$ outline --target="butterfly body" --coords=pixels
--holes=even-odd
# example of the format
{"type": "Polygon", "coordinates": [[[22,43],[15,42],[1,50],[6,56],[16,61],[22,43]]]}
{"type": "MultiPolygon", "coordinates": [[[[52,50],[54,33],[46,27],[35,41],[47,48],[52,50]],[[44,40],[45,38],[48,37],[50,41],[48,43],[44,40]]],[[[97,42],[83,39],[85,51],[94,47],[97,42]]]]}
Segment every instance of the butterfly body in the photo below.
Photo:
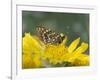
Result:
{"type": "Polygon", "coordinates": [[[48,29],[42,26],[38,26],[36,30],[37,30],[38,35],[41,40],[45,43],[55,44],[59,44],[64,40],[65,36],[64,35],[60,35],[60,34],[55,32],[55,31],[50,30],[52,29],[48,29]]]}

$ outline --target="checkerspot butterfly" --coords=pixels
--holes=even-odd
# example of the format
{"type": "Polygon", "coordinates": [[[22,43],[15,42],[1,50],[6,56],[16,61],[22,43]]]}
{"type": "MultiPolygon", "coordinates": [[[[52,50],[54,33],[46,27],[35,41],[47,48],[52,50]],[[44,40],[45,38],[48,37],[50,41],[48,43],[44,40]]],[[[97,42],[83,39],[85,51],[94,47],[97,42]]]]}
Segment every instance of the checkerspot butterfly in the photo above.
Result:
{"type": "Polygon", "coordinates": [[[64,40],[65,36],[65,35],[57,33],[54,31],[50,29],[45,27],[42,25],[38,26],[37,26],[36,30],[39,37],[44,43],[57,44],[59,44],[64,40]]]}

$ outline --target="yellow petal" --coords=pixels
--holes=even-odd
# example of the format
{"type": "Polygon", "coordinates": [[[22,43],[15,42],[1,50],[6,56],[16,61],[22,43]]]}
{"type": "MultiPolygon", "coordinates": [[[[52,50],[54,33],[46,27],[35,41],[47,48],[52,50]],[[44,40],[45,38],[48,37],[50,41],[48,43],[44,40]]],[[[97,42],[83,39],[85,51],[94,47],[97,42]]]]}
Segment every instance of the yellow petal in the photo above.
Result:
{"type": "Polygon", "coordinates": [[[82,49],[81,48],[82,52],[81,50],[82,53],[86,51],[88,48],[88,44],[83,42],[81,45],[82,49]]]}
{"type": "Polygon", "coordinates": [[[42,43],[38,38],[39,37],[34,36],[31,36],[30,33],[25,33],[25,37],[23,37],[23,52],[24,54],[28,52],[29,53],[39,53],[43,52],[43,51],[45,47],[42,43]]]}
{"type": "Polygon", "coordinates": [[[33,57],[33,61],[36,67],[41,67],[42,66],[42,62],[40,58],[41,55],[37,54],[34,54],[33,57]]]}
{"type": "Polygon", "coordinates": [[[83,42],[80,47],[79,47],[73,52],[74,54],[77,53],[77,54],[85,52],[88,48],[88,44],[83,42]]]}
{"type": "Polygon", "coordinates": [[[77,38],[77,39],[73,41],[70,45],[68,49],[68,52],[71,53],[75,50],[80,41],[80,38],[77,38]]]}
{"type": "Polygon", "coordinates": [[[73,62],[78,58],[83,58],[79,56],[81,55],[87,50],[88,46],[88,44],[83,42],[80,47],[78,47],[71,55],[73,56],[69,58],[70,63],[71,62],[73,62]]]}
{"type": "Polygon", "coordinates": [[[25,36],[26,36],[26,40],[29,42],[32,42],[29,44],[33,43],[35,47],[42,48],[42,47],[39,40],[38,40],[36,36],[32,36],[28,33],[26,33],[25,36]]]}
{"type": "Polygon", "coordinates": [[[23,53],[22,58],[22,66],[23,70],[25,68],[34,68],[35,66],[34,62],[33,64],[32,56],[30,55],[24,55],[23,53]]]}
{"type": "Polygon", "coordinates": [[[85,54],[80,54],[79,57],[76,58],[72,64],[76,65],[77,66],[88,66],[90,61],[89,56],[85,54]]]}

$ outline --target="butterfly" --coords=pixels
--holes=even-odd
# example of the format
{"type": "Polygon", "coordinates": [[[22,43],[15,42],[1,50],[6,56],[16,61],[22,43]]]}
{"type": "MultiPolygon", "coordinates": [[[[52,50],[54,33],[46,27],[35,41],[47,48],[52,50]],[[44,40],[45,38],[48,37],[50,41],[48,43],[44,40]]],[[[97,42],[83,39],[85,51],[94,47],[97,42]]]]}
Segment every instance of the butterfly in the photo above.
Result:
{"type": "Polygon", "coordinates": [[[39,37],[43,42],[47,44],[47,43],[54,44],[58,44],[62,43],[63,39],[64,41],[65,35],[57,33],[54,31],[50,29],[40,25],[41,26],[37,26],[36,30],[39,37]]]}

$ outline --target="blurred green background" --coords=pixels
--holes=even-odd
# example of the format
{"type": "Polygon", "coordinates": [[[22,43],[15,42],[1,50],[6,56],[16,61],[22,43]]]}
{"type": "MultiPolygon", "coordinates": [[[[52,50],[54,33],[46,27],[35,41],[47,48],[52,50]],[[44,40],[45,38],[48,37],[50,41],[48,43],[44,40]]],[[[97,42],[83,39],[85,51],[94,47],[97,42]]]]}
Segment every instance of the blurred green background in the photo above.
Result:
{"type": "Polygon", "coordinates": [[[23,30],[22,28],[23,35],[23,37],[25,32],[30,32],[31,34],[35,34],[36,30],[36,26],[40,24],[42,24],[47,25],[45,26],[59,33],[63,33],[68,37],[68,41],[67,43],[68,45],[74,40],[78,37],[82,38],[81,39],[81,42],[84,42],[82,41],[89,43],[89,14],[73,13],[66,13],[50,12],[44,12],[28,11],[22,11],[22,26],[23,30]]]}

